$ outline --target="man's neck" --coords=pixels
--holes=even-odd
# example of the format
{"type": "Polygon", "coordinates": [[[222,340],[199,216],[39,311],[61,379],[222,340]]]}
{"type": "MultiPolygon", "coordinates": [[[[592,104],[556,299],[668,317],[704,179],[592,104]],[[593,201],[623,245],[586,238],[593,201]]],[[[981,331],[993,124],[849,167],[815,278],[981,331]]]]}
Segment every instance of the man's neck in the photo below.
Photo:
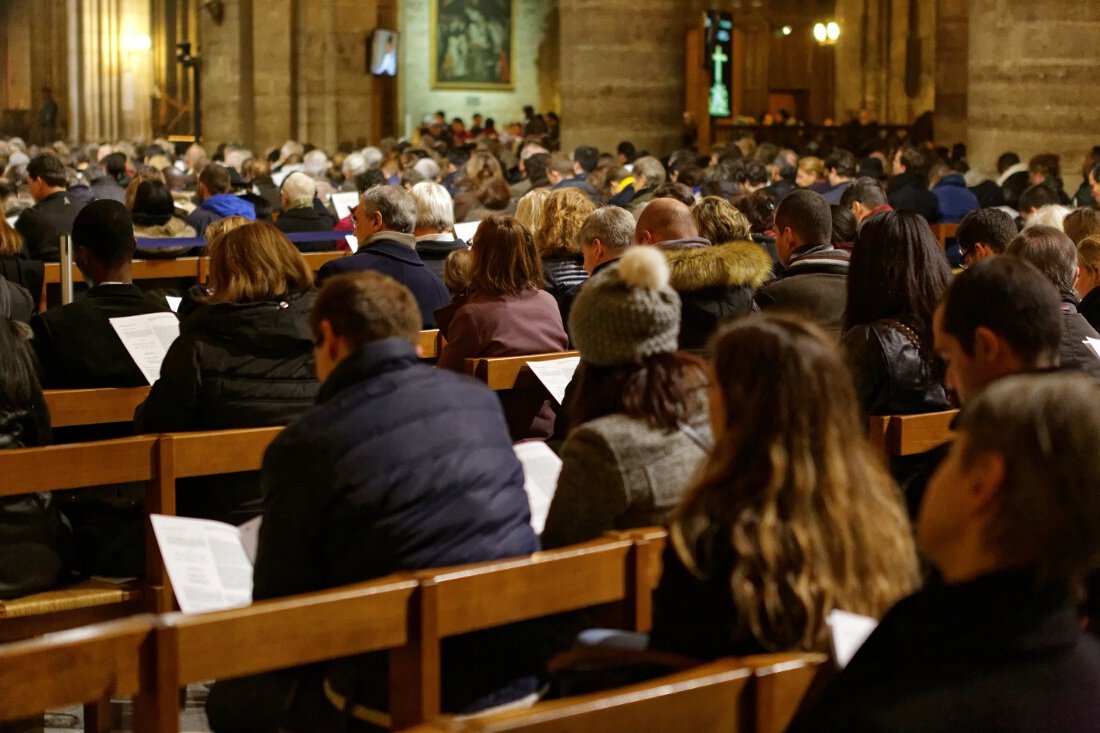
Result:
{"type": "Polygon", "coordinates": [[[108,270],[99,271],[88,274],[95,287],[107,284],[123,284],[127,285],[132,284],[132,276],[131,265],[128,263],[121,267],[108,270]]]}
{"type": "Polygon", "coordinates": [[[59,193],[63,193],[67,190],[63,187],[51,187],[44,189],[39,199],[35,202],[40,202],[53,195],[59,193]]]}
{"type": "Polygon", "coordinates": [[[413,236],[420,237],[431,235],[437,235],[450,234],[438,228],[432,227],[416,227],[413,232],[413,236]]]}

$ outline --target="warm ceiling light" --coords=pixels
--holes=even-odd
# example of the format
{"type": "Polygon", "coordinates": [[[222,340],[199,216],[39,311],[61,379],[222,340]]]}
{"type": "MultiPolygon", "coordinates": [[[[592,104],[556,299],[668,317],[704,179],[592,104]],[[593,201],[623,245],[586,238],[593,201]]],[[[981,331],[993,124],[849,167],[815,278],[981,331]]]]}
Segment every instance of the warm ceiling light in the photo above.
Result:
{"type": "Polygon", "coordinates": [[[781,32],[783,36],[787,36],[791,35],[792,31],[792,26],[786,25],[781,28],[781,32]]]}
{"type": "Polygon", "coordinates": [[[152,45],[151,38],[147,35],[138,34],[140,35],[132,35],[123,37],[121,44],[123,52],[140,52],[149,51],[152,45]]]}
{"type": "Polygon", "coordinates": [[[826,23],[818,23],[813,26],[813,34],[818,43],[824,45],[830,45],[834,43],[838,40],[840,33],[839,25],[834,21],[829,21],[826,23]]]}
{"type": "Polygon", "coordinates": [[[840,33],[839,25],[833,21],[829,21],[826,26],[826,33],[829,41],[834,42],[838,40],[840,33]]]}
{"type": "Polygon", "coordinates": [[[827,39],[827,30],[824,24],[818,23],[813,26],[813,34],[816,40],[820,43],[824,43],[827,39]]]}

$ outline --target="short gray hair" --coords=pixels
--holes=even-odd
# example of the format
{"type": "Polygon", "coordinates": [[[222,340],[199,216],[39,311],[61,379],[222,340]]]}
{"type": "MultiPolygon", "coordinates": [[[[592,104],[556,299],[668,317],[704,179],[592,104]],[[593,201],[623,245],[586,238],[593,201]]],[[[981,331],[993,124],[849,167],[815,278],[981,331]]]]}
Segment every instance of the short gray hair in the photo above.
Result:
{"type": "Polygon", "coordinates": [[[309,176],[301,172],[295,171],[290,174],[284,179],[281,189],[288,199],[288,208],[311,207],[317,188],[316,182],[309,176]]]}
{"type": "Polygon", "coordinates": [[[412,168],[422,175],[425,180],[430,181],[436,180],[440,174],[441,170],[439,165],[432,158],[421,158],[412,168]]]}
{"type": "Polygon", "coordinates": [[[575,238],[575,242],[580,245],[590,244],[594,239],[599,239],[604,246],[614,253],[621,254],[632,245],[635,228],[635,221],[633,216],[625,209],[615,206],[601,207],[589,215],[582,225],[575,238]]]}
{"type": "Polygon", "coordinates": [[[386,229],[410,234],[414,231],[416,220],[416,204],[412,196],[402,188],[394,186],[384,185],[374,187],[362,193],[360,198],[363,208],[363,215],[369,217],[377,212],[381,214],[383,223],[386,229]]]}
{"type": "Polygon", "coordinates": [[[640,174],[646,178],[646,188],[652,188],[658,186],[665,182],[666,178],[666,172],[664,166],[657,158],[650,156],[645,156],[635,161],[633,165],[633,171],[640,174]]]}
{"type": "Polygon", "coordinates": [[[414,185],[409,193],[415,202],[416,214],[416,228],[426,228],[448,231],[453,227],[454,221],[453,212],[454,208],[451,196],[443,186],[437,183],[429,181],[423,181],[414,185]]]}
{"type": "Polygon", "coordinates": [[[1026,228],[1007,245],[1004,254],[1020,258],[1033,265],[1062,292],[1063,297],[1073,293],[1073,285],[1077,269],[1077,249],[1070,237],[1060,230],[1051,226],[1040,225],[1026,228]]]}

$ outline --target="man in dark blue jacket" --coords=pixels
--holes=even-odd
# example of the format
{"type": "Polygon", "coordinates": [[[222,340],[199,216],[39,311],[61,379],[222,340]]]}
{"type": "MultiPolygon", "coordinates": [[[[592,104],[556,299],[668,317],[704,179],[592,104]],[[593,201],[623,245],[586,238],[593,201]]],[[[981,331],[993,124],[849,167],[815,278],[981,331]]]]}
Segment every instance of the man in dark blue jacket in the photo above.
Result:
{"type": "Polygon", "coordinates": [[[414,232],[417,218],[415,200],[403,188],[391,186],[377,186],[362,193],[359,205],[351,210],[355,236],[359,243],[359,249],[354,255],[330,261],[321,268],[318,274],[319,283],[338,273],[372,270],[393,278],[411,290],[420,309],[423,329],[431,329],[437,327],[434,312],[450,303],[450,295],[440,278],[426,266],[417,253],[414,232]]]}
{"type": "MultiPolygon", "coordinates": [[[[266,451],[262,473],[265,506],[254,575],[254,598],[259,600],[334,587],[405,571],[527,555],[539,548],[531,522],[522,469],[515,456],[499,402],[490,390],[469,378],[420,363],[416,351],[420,318],[412,292],[390,278],[369,271],[334,277],[320,291],[311,316],[320,389],[317,406],[287,428],[266,451]]],[[[386,654],[373,654],[332,664],[316,675],[300,670],[218,683],[207,708],[214,731],[273,730],[285,711],[283,701],[295,686],[301,696],[288,713],[293,716],[318,697],[336,715],[338,706],[356,718],[388,727],[386,654]]],[[[535,693],[533,635],[530,628],[507,627],[448,639],[443,645],[442,706],[448,712],[471,712],[519,700],[535,693]]]]}

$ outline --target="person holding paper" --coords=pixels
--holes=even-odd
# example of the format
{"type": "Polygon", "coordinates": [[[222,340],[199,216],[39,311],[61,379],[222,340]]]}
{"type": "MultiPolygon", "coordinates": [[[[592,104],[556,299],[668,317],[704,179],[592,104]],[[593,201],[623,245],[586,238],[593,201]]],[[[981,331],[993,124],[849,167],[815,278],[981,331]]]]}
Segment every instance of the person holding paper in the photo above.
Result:
{"type": "MultiPolygon", "coordinates": [[[[340,275],[325,283],[311,313],[318,376],[323,382],[316,406],[282,432],[266,451],[263,463],[264,510],[254,574],[254,599],[268,599],[343,585],[405,571],[527,555],[540,547],[531,525],[523,471],[513,449],[499,402],[487,387],[461,375],[422,364],[416,354],[421,318],[413,293],[391,278],[371,272],[340,275]]],[[[342,708],[350,707],[352,718],[387,728],[387,655],[383,653],[325,665],[318,674],[302,669],[217,683],[206,704],[211,726],[216,731],[271,731],[314,702],[323,715],[338,719],[342,708]]],[[[533,696],[538,683],[532,675],[537,628],[524,625],[457,637],[443,642],[442,705],[446,712],[472,712],[533,696]]],[[[311,730],[338,730],[339,725],[311,717],[311,730]]]]}
{"type": "MultiPolygon", "coordinates": [[[[817,703],[800,712],[789,733],[848,731],[1010,731],[1022,733],[1075,733],[1100,730],[1100,643],[1083,628],[1072,600],[1082,578],[1100,562],[1100,461],[1095,447],[1100,443],[1100,391],[1093,380],[1079,373],[1010,375],[985,388],[964,410],[956,427],[959,437],[933,477],[917,523],[920,546],[937,575],[921,590],[893,607],[817,703]]],[[[863,582],[874,582],[880,577],[868,572],[863,582]]]]}
{"type": "Polygon", "coordinates": [[[542,537],[543,547],[552,548],[596,538],[609,530],[666,524],[684,489],[711,446],[706,397],[707,376],[703,362],[695,356],[676,353],[680,323],[680,299],[669,283],[669,267],[663,255],[653,248],[629,248],[616,265],[602,271],[583,285],[572,309],[571,332],[581,355],[570,430],[561,450],[563,465],[542,537]]]}
{"type": "MultiPolygon", "coordinates": [[[[210,258],[209,296],[181,322],[180,335],[166,353],[159,377],[135,417],[135,431],[146,433],[286,425],[312,406],[317,389],[308,316],[313,297],[313,274],[300,253],[273,225],[253,221],[214,239],[206,249],[210,258]]],[[[222,479],[198,479],[178,491],[178,510],[181,515],[216,519],[238,524],[259,512],[259,487],[256,479],[234,476],[222,479]]]]}
{"type": "Polygon", "coordinates": [[[709,406],[715,445],[677,510],[670,527],[662,577],[655,595],[651,648],[701,659],[775,651],[824,651],[829,643],[825,616],[835,608],[878,618],[918,584],[918,566],[911,528],[897,488],[868,443],[853,380],[833,340],[809,320],[792,315],[764,314],[744,317],[722,328],[715,338],[709,406]]]}
{"type": "Polygon", "coordinates": [[[33,318],[31,324],[34,334],[32,342],[39,360],[43,387],[49,389],[67,388],[134,387],[149,384],[108,321],[112,318],[154,313],[172,313],[167,305],[146,297],[131,279],[131,264],[136,245],[131,217],[123,204],[112,200],[99,200],[86,205],[77,215],[73,223],[72,241],[74,261],[92,285],[84,297],[69,304],[53,308],[33,318]]]}

